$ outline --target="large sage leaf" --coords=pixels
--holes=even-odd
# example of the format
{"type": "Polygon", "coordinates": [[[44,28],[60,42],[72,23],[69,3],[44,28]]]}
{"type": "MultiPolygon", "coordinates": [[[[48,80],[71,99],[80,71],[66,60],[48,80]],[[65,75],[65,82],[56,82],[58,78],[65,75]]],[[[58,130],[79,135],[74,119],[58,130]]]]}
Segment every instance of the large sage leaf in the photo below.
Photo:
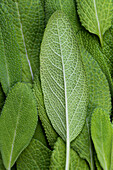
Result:
{"type": "MultiPolygon", "coordinates": [[[[58,11],[53,14],[48,23],[45,31],[41,47],[41,53],[40,57],[41,67],[41,78],[42,88],[44,95],[44,100],[47,113],[50,119],[53,126],[57,132],[67,144],[67,162],[69,166],[69,154],[70,142],[77,137],[81,130],[85,122],[87,102],[87,94],[86,79],[78,48],[78,46],[74,36],[68,20],[62,12],[58,11]]],[[[66,164],[66,169],[68,167],[66,164]]]]}
{"type": "Polygon", "coordinates": [[[10,170],[10,169],[14,164],[16,160],[22,151],[26,148],[30,141],[34,133],[36,127],[37,121],[37,113],[36,102],[34,97],[32,91],[28,85],[24,83],[18,83],[11,89],[5,102],[0,119],[0,143],[2,156],[4,164],[6,169],[10,170]]]}
{"type": "MultiPolygon", "coordinates": [[[[58,169],[63,170],[65,169],[65,164],[66,158],[65,160],[66,154],[65,144],[61,138],[58,138],[57,142],[55,144],[54,149],[52,153],[51,160],[50,170],[54,170],[58,169]]],[[[80,158],[78,154],[72,149],[70,151],[70,161],[69,170],[74,170],[78,169],[83,170],[81,169],[88,170],[89,170],[89,167],[86,161],[80,158]]]]}
{"type": "Polygon", "coordinates": [[[37,101],[38,109],[39,116],[45,131],[47,138],[48,141],[51,147],[53,148],[55,142],[56,142],[58,135],[51,124],[51,123],[47,115],[44,103],[44,99],[41,87],[41,84],[37,75],[34,77],[34,79],[33,88],[35,96],[37,101]]]}
{"type": "Polygon", "coordinates": [[[99,108],[98,108],[94,110],[91,121],[91,133],[94,145],[97,155],[99,161],[103,169],[108,170],[106,169],[110,169],[111,159],[112,139],[112,129],[109,117],[103,109],[99,108]]]}
{"type": "Polygon", "coordinates": [[[112,15],[112,0],[82,0],[77,0],[78,11],[82,25],[89,31],[99,36],[100,41],[103,46],[103,35],[105,32],[105,31],[109,29],[111,25],[112,15]]]}
{"type": "Polygon", "coordinates": [[[46,147],[39,141],[35,139],[33,139],[30,143],[28,147],[24,150],[17,161],[17,169],[20,170],[26,169],[27,170],[27,169],[32,170],[36,169],[37,170],[49,170],[50,161],[51,151],[46,147]]]}

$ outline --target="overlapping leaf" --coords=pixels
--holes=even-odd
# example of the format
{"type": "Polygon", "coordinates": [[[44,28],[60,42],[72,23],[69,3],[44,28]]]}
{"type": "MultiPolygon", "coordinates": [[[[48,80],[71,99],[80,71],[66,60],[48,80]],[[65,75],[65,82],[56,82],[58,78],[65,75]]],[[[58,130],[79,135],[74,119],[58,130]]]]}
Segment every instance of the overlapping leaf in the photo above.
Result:
{"type": "Polygon", "coordinates": [[[52,126],[50,121],[47,115],[44,103],[44,99],[42,91],[40,82],[38,77],[37,74],[34,78],[34,82],[33,87],[35,96],[37,101],[38,109],[39,116],[45,131],[48,141],[51,147],[53,148],[55,142],[56,142],[58,135],[54,129],[53,130],[53,126],[52,126]]]}
{"type": "Polygon", "coordinates": [[[77,0],[78,11],[82,25],[89,31],[99,36],[101,44],[103,44],[103,35],[105,32],[105,31],[109,29],[111,25],[112,15],[112,11],[113,7],[112,0],[82,0],[77,0]]]}
{"type": "MultiPolygon", "coordinates": [[[[57,169],[64,170],[65,168],[65,164],[66,158],[65,160],[66,154],[65,144],[61,138],[58,138],[57,142],[55,144],[54,149],[52,153],[51,160],[50,170],[57,169]]],[[[89,167],[86,161],[80,158],[76,152],[72,149],[70,151],[70,162],[69,169],[72,170],[80,169],[89,170],[89,167]]]]}
{"type": "Polygon", "coordinates": [[[108,170],[106,169],[110,169],[111,161],[111,155],[112,143],[111,145],[112,141],[112,129],[109,117],[106,112],[102,109],[100,108],[98,108],[94,110],[91,121],[91,133],[93,141],[97,155],[99,161],[103,169],[108,170]]]}
{"type": "Polygon", "coordinates": [[[39,141],[35,139],[33,139],[30,144],[22,153],[19,158],[17,162],[17,169],[20,170],[26,169],[26,170],[28,169],[33,170],[31,169],[42,170],[47,170],[49,169],[50,161],[51,151],[46,147],[39,141]]]}
{"type": "Polygon", "coordinates": [[[19,83],[15,85],[9,93],[4,106],[2,112],[0,119],[0,143],[2,156],[4,164],[6,169],[10,170],[10,169],[14,164],[16,160],[22,151],[26,148],[30,141],[34,133],[36,127],[37,121],[37,111],[36,104],[32,91],[29,86],[23,83],[19,83]]]}

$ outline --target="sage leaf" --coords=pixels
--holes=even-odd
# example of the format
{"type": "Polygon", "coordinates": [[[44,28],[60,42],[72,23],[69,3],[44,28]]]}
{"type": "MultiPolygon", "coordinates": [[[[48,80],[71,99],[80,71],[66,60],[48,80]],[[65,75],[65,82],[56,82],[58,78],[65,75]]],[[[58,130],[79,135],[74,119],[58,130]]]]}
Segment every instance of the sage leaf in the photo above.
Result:
{"type": "Polygon", "coordinates": [[[68,169],[69,161],[69,154],[70,142],[76,138],[80,133],[85,122],[87,102],[87,90],[85,73],[83,67],[81,60],[81,57],[79,53],[78,46],[73,33],[69,22],[66,16],[61,12],[57,10],[51,17],[47,25],[44,35],[41,47],[40,61],[41,69],[40,71],[42,88],[44,95],[44,100],[47,113],[50,120],[57,133],[62,137],[62,139],[66,141],[67,145],[67,154],[66,169],[68,169]]]}
{"type": "MultiPolygon", "coordinates": [[[[64,170],[65,168],[65,164],[66,158],[65,160],[66,154],[65,144],[61,138],[58,138],[56,143],[55,144],[54,149],[52,153],[51,160],[50,170],[57,169],[64,170]]],[[[80,169],[89,170],[89,167],[86,161],[80,158],[76,152],[72,149],[70,151],[70,162],[69,169],[71,170],[80,169]]]]}
{"type": "Polygon", "coordinates": [[[35,139],[32,139],[32,140],[29,145],[22,153],[17,161],[17,168],[18,170],[29,169],[43,170],[46,169],[44,170],[49,170],[50,161],[51,151],[39,141],[35,139]]]}
{"type": "Polygon", "coordinates": [[[77,39],[79,43],[77,44],[79,44],[79,48],[82,49],[82,48],[86,50],[98,63],[101,69],[105,75],[108,81],[110,89],[111,94],[113,95],[113,84],[111,76],[110,69],[109,69],[111,64],[109,64],[109,60],[105,54],[103,53],[102,49],[99,44],[97,37],[94,35],[92,35],[89,33],[84,29],[83,29],[79,31],[77,35],[77,39]]]}
{"type": "Polygon", "coordinates": [[[83,1],[77,0],[78,12],[82,25],[90,32],[95,34],[98,35],[99,38],[102,45],[103,45],[103,34],[109,29],[111,25],[112,15],[112,8],[113,10],[112,0],[82,0],[83,1]]]}
{"type": "Polygon", "coordinates": [[[38,123],[36,129],[35,128],[35,133],[33,137],[35,139],[39,140],[43,145],[48,146],[48,144],[45,133],[44,132],[43,126],[42,125],[40,119],[38,119],[38,123]]]}
{"type": "Polygon", "coordinates": [[[111,159],[111,150],[112,134],[112,129],[109,117],[103,109],[99,108],[98,108],[94,110],[91,121],[91,132],[92,138],[97,155],[99,161],[103,169],[108,170],[106,169],[110,169],[111,159]]]}
{"type": "Polygon", "coordinates": [[[36,127],[37,121],[37,113],[36,102],[33,94],[32,91],[28,85],[24,83],[17,83],[10,91],[5,102],[0,119],[0,140],[1,152],[4,164],[6,169],[9,170],[14,164],[20,154],[28,145],[34,133],[36,127]]]}
{"type": "Polygon", "coordinates": [[[14,19],[10,14],[9,9],[5,4],[6,2],[5,0],[3,4],[2,2],[4,1],[0,2],[0,80],[3,88],[3,92],[4,90],[5,94],[7,94],[12,86],[17,82],[21,80],[21,61],[19,49],[18,45],[17,40],[16,34],[14,30],[14,24],[12,23],[14,19]]]}
{"type": "Polygon", "coordinates": [[[76,8],[76,4],[75,4],[74,0],[64,0],[66,1],[62,0],[46,0],[45,3],[46,23],[47,23],[49,19],[54,12],[58,10],[62,10],[66,15],[68,17],[74,32],[76,34],[80,28],[79,20],[77,14],[76,8]]]}
{"type": "Polygon", "coordinates": [[[48,141],[50,146],[53,148],[55,142],[56,142],[58,135],[54,129],[47,115],[44,103],[44,99],[43,94],[41,87],[41,82],[40,84],[39,78],[36,74],[34,77],[34,79],[33,88],[35,97],[37,101],[38,108],[38,112],[40,119],[42,123],[42,125],[44,128],[46,135],[48,141]]]}

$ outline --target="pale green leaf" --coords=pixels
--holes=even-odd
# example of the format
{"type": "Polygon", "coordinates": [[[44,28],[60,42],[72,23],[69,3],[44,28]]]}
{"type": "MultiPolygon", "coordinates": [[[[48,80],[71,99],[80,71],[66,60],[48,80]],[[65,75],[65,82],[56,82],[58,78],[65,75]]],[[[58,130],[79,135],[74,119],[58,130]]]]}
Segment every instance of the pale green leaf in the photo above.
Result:
{"type": "Polygon", "coordinates": [[[112,15],[112,11],[113,7],[112,0],[82,0],[77,0],[78,13],[82,24],[86,29],[92,33],[97,34],[99,38],[102,45],[103,45],[103,35],[105,32],[105,31],[109,29],[111,25],[112,15]]]}
{"type": "Polygon", "coordinates": [[[48,117],[46,111],[44,103],[44,99],[42,91],[40,82],[38,77],[37,74],[34,78],[33,88],[35,96],[37,101],[38,109],[39,116],[45,131],[48,141],[51,147],[53,148],[55,142],[56,142],[58,135],[55,130],[54,130],[48,117]]]}
{"type": "MultiPolygon", "coordinates": [[[[85,73],[83,67],[81,60],[81,56],[80,56],[77,43],[74,36],[69,22],[66,16],[61,12],[57,10],[51,17],[47,25],[44,35],[41,47],[41,53],[40,57],[41,67],[41,78],[42,88],[44,95],[44,99],[45,105],[49,119],[50,119],[52,124],[56,131],[62,138],[62,139],[66,141],[67,145],[67,159],[66,164],[69,164],[69,154],[70,142],[76,138],[79,134],[85,122],[87,103],[87,90],[85,73]]],[[[66,170],[68,166],[66,165],[66,170]]]]}
{"type": "Polygon", "coordinates": [[[10,91],[4,105],[1,116],[0,117],[0,143],[2,156],[4,164],[6,168],[6,169],[10,170],[10,169],[14,164],[16,160],[22,151],[26,148],[30,141],[35,131],[36,126],[37,122],[37,113],[36,102],[33,94],[32,91],[28,85],[24,83],[17,83],[10,91]]]}
{"type": "Polygon", "coordinates": [[[28,147],[24,150],[17,161],[17,170],[29,170],[27,169],[32,170],[47,170],[49,169],[50,161],[51,151],[46,147],[39,141],[35,139],[33,139],[30,143],[28,147]]]}
{"type": "MultiPolygon", "coordinates": [[[[55,144],[54,149],[52,153],[51,160],[50,170],[64,170],[65,168],[65,164],[66,158],[65,160],[66,155],[66,151],[65,147],[66,148],[65,144],[61,138],[58,138],[57,142],[55,144]]],[[[69,170],[78,170],[76,169],[85,170],[89,170],[89,167],[86,161],[80,158],[76,152],[72,149],[70,151],[70,161],[69,170]]]]}
{"type": "Polygon", "coordinates": [[[80,31],[79,32],[77,36],[77,39],[79,43],[78,42],[80,49],[84,48],[98,63],[100,67],[102,70],[102,71],[105,75],[108,81],[110,87],[110,91],[113,96],[113,85],[111,77],[110,69],[109,69],[110,67],[109,60],[105,54],[103,53],[102,49],[99,44],[99,42],[96,36],[94,35],[92,35],[85,30],[84,29],[80,31]]]}
{"type": "Polygon", "coordinates": [[[33,137],[35,139],[39,140],[43,145],[48,146],[48,145],[45,133],[44,134],[44,130],[41,123],[40,119],[38,119],[38,123],[36,129],[35,128],[35,133],[33,137]]]}
{"type": "Polygon", "coordinates": [[[68,17],[74,32],[75,33],[80,29],[80,25],[78,19],[76,7],[76,5],[74,1],[75,0],[64,0],[66,1],[62,0],[46,0],[45,3],[45,10],[46,22],[47,24],[48,20],[54,12],[58,10],[62,10],[66,15],[68,17]]]}
{"type": "Polygon", "coordinates": [[[99,161],[103,169],[106,170],[110,169],[111,159],[111,150],[112,134],[112,129],[109,117],[106,112],[102,109],[100,108],[98,108],[94,110],[91,121],[91,132],[92,138],[97,155],[99,161]]]}

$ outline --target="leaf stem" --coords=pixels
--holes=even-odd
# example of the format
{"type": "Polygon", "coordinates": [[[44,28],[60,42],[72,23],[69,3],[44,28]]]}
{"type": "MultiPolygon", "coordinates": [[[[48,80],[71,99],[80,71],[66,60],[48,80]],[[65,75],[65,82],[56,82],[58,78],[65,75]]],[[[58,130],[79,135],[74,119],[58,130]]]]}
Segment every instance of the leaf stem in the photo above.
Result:
{"type": "Polygon", "coordinates": [[[69,166],[70,158],[70,142],[71,141],[67,140],[66,147],[66,163],[65,170],[69,170],[69,166]]]}

